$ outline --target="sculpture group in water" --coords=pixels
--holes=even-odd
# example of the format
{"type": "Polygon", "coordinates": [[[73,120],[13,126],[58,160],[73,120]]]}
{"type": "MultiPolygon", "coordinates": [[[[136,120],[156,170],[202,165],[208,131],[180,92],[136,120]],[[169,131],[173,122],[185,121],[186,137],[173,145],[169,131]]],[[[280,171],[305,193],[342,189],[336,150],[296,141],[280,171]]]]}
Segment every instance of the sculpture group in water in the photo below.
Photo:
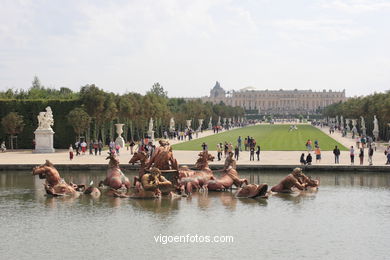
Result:
{"type": "Polygon", "coordinates": [[[114,153],[110,153],[106,159],[109,160],[106,178],[99,183],[98,187],[94,187],[92,181],[89,186],[83,185],[69,184],[64,181],[52,163],[48,161],[44,164],[33,168],[33,175],[39,175],[39,178],[46,179],[44,187],[47,194],[53,196],[62,196],[66,195],[77,196],[81,194],[88,194],[95,197],[100,196],[101,191],[110,196],[126,198],[158,198],[162,196],[170,196],[174,197],[185,196],[189,196],[194,192],[222,191],[231,190],[234,185],[237,189],[236,198],[254,198],[258,197],[266,199],[271,193],[288,193],[305,190],[312,189],[316,190],[319,185],[319,180],[314,180],[302,173],[300,168],[294,169],[292,173],[282,179],[280,183],[268,190],[268,184],[249,184],[247,180],[240,177],[236,169],[236,163],[232,153],[228,154],[223,169],[212,172],[208,164],[214,160],[214,156],[207,151],[203,151],[198,154],[198,158],[195,164],[195,169],[192,169],[187,166],[180,166],[174,156],[170,145],[167,141],[161,140],[159,142],[160,145],[149,159],[147,153],[142,151],[134,153],[129,162],[131,164],[140,163],[138,176],[134,177],[133,183],[124,175],[119,166],[119,159],[114,153]],[[213,174],[220,171],[219,177],[213,174]]]}

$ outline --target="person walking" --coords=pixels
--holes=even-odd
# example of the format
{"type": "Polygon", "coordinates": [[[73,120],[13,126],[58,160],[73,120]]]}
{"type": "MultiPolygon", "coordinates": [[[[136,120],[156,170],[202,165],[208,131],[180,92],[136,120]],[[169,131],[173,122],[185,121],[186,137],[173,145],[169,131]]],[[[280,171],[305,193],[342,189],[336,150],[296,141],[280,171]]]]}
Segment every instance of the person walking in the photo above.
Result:
{"type": "Polygon", "coordinates": [[[316,159],[316,163],[320,163],[321,161],[321,151],[319,146],[318,145],[315,149],[316,159]]]}
{"type": "Polygon", "coordinates": [[[201,146],[203,151],[204,152],[208,150],[208,147],[206,143],[204,141],[201,146]]]}
{"type": "Polygon", "coordinates": [[[89,154],[92,155],[93,155],[93,144],[92,140],[90,140],[88,146],[89,150],[89,154]]]}
{"type": "Polygon", "coordinates": [[[239,149],[238,145],[237,145],[234,150],[234,157],[238,162],[239,156],[239,151],[240,153],[239,149]]]}
{"type": "Polygon", "coordinates": [[[390,144],[386,150],[385,150],[384,154],[386,155],[387,159],[386,165],[389,165],[390,163],[390,144]]]}
{"type": "Polygon", "coordinates": [[[254,155],[255,151],[254,147],[250,147],[250,161],[254,161],[254,155]]]}
{"type": "Polygon", "coordinates": [[[74,154],[72,144],[70,144],[69,151],[69,156],[70,160],[72,160],[74,156],[74,154]]]}
{"type": "Polygon", "coordinates": [[[374,150],[371,145],[369,145],[368,154],[368,161],[370,166],[373,165],[372,160],[372,158],[374,150]]]}
{"type": "Polygon", "coordinates": [[[334,146],[336,147],[334,148],[333,153],[335,157],[335,164],[339,164],[340,148],[339,150],[338,146],[334,146]]]}
{"type": "Polygon", "coordinates": [[[353,146],[351,146],[350,149],[350,155],[351,165],[354,165],[354,161],[355,151],[353,146]]]}
{"type": "Polygon", "coordinates": [[[76,156],[80,155],[79,148],[80,150],[80,142],[78,141],[75,142],[76,156]]]}
{"type": "Polygon", "coordinates": [[[87,144],[84,140],[81,144],[82,155],[83,154],[84,156],[87,148],[87,144]]]}
{"type": "Polygon", "coordinates": [[[244,146],[246,152],[248,149],[248,140],[246,137],[244,140],[244,146]]]}
{"type": "Polygon", "coordinates": [[[4,140],[1,144],[0,148],[1,152],[6,152],[7,148],[6,147],[5,141],[4,140]]]}
{"type": "Polygon", "coordinates": [[[257,148],[256,153],[257,157],[257,161],[260,161],[260,145],[258,145],[257,148]]]}
{"type": "Polygon", "coordinates": [[[306,165],[305,155],[306,154],[302,153],[300,159],[301,166],[302,165],[306,165]]]}
{"type": "Polygon", "coordinates": [[[224,147],[224,157],[226,158],[228,150],[228,144],[225,140],[224,147]]]}
{"type": "Polygon", "coordinates": [[[365,148],[361,147],[359,153],[360,165],[363,165],[364,155],[364,149],[365,148]]]}

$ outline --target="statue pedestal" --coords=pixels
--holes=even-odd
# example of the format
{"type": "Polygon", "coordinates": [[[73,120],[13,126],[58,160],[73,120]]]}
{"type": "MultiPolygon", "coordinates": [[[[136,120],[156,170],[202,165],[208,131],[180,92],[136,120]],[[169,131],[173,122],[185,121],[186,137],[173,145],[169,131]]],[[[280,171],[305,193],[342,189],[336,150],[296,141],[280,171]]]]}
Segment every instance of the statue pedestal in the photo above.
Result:
{"type": "Polygon", "coordinates": [[[373,130],[373,134],[375,138],[375,141],[378,141],[379,133],[379,131],[377,130],[373,130]]]}
{"type": "Polygon", "coordinates": [[[361,127],[362,133],[363,134],[361,135],[366,136],[366,129],[364,126],[362,129],[361,127]]]}
{"type": "Polygon", "coordinates": [[[118,136],[115,141],[115,144],[119,145],[122,149],[123,148],[125,143],[124,138],[122,136],[118,136]]]}
{"type": "Polygon", "coordinates": [[[148,136],[150,137],[150,141],[153,142],[154,142],[155,137],[154,139],[154,132],[156,131],[148,131],[148,136]]]}
{"type": "Polygon", "coordinates": [[[53,147],[53,143],[54,145],[53,139],[54,131],[51,129],[38,129],[34,132],[35,136],[35,149],[32,153],[54,153],[55,149],[53,147]]]}

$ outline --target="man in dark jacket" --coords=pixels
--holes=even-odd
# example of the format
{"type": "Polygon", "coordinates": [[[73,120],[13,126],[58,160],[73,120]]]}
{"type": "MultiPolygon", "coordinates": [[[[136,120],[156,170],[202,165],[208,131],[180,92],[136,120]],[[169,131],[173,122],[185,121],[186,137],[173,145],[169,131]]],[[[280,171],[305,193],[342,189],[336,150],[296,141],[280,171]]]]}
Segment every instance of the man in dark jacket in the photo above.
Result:
{"type": "Polygon", "coordinates": [[[333,149],[333,153],[335,157],[335,164],[339,164],[339,161],[340,151],[338,147],[339,146],[335,146],[334,151],[333,149]]]}

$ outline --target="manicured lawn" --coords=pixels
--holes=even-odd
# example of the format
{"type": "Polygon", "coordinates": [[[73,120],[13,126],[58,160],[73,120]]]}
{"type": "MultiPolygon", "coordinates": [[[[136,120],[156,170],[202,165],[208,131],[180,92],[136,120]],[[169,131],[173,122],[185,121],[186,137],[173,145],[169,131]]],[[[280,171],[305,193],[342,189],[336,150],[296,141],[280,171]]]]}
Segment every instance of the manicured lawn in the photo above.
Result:
{"type": "Polygon", "coordinates": [[[173,150],[201,150],[201,143],[206,142],[210,150],[215,152],[217,143],[226,141],[232,143],[234,147],[237,143],[238,136],[241,136],[243,150],[244,148],[244,139],[248,136],[252,137],[256,140],[257,144],[261,146],[261,150],[276,151],[300,151],[306,149],[305,145],[307,140],[311,138],[313,149],[314,147],[314,140],[318,140],[321,151],[328,151],[333,150],[335,145],[339,146],[340,150],[347,150],[345,147],[332,138],[323,133],[322,131],[310,125],[297,125],[298,129],[299,130],[289,131],[289,125],[258,125],[254,126],[238,129],[236,129],[205,137],[186,142],[173,145],[173,150]]]}

